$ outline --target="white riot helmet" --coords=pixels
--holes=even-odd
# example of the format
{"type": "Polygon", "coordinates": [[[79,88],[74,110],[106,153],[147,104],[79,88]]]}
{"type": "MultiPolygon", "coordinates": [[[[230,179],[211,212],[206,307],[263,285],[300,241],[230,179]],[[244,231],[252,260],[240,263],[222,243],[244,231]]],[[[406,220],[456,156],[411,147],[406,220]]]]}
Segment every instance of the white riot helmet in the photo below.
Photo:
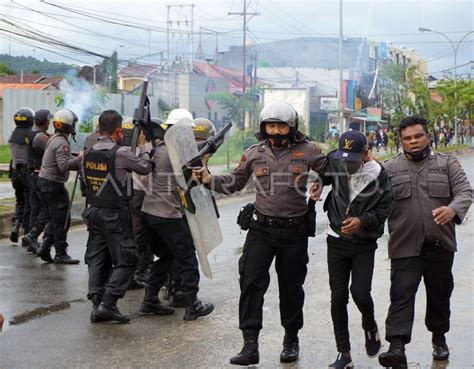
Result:
{"type": "Polygon", "coordinates": [[[56,132],[65,133],[69,133],[73,135],[75,134],[75,126],[78,119],[76,114],[70,110],[66,109],[61,109],[54,114],[52,121],[56,132]]]}
{"type": "Polygon", "coordinates": [[[167,127],[176,123],[182,119],[186,118],[190,122],[190,126],[193,127],[195,126],[193,121],[193,117],[191,113],[188,110],[184,109],[173,109],[169,114],[167,118],[164,123],[165,123],[167,127]]]}
{"type": "Polygon", "coordinates": [[[298,129],[298,123],[299,119],[296,110],[289,104],[285,102],[281,101],[277,101],[268,104],[263,108],[260,114],[259,119],[260,129],[260,133],[263,138],[267,137],[265,126],[266,123],[283,123],[287,124],[290,128],[290,138],[294,138],[298,129]]]}

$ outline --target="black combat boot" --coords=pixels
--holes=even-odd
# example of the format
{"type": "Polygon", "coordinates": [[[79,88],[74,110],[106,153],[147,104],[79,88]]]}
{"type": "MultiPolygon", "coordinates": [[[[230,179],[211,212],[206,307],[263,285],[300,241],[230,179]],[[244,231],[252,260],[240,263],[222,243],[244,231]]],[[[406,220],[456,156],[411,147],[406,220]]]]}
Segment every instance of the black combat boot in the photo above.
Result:
{"type": "Polygon", "coordinates": [[[19,234],[20,230],[21,222],[19,219],[15,219],[13,223],[11,232],[10,237],[11,242],[17,243],[18,241],[19,234]]]}
{"type": "Polygon", "coordinates": [[[170,306],[177,308],[182,308],[187,306],[187,302],[183,292],[178,290],[179,291],[174,291],[170,299],[170,306]]]}
{"type": "Polygon", "coordinates": [[[242,330],[244,342],[244,345],[241,351],[236,355],[230,359],[230,363],[236,365],[240,365],[245,366],[259,363],[258,338],[259,334],[259,330],[242,330]]]}
{"type": "Polygon", "coordinates": [[[130,283],[127,289],[128,290],[132,290],[145,288],[145,283],[142,282],[138,280],[134,277],[130,283]]]}
{"type": "Polygon", "coordinates": [[[182,293],[185,297],[187,305],[185,309],[185,313],[182,320],[190,321],[195,320],[199,317],[208,316],[214,309],[214,305],[210,303],[204,303],[198,299],[196,293],[182,293]]]}
{"type": "Polygon", "coordinates": [[[95,323],[103,321],[103,319],[98,316],[97,315],[97,310],[100,304],[101,300],[99,296],[94,295],[91,299],[91,301],[93,305],[90,317],[90,321],[91,323],[95,323]]]}
{"type": "Polygon", "coordinates": [[[298,360],[299,352],[299,341],[297,333],[292,333],[286,332],[283,343],[283,349],[280,355],[280,362],[293,362],[298,360]]]}
{"type": "Polygon", "coordinates": [[[37,249],[36,254],[38,256],[44,261],[49,263],[53,263],[54,261],[52,257],[51,256],[51,247],[50,245],[43,242],[39,248],[37,249]]]}
{"type": "Polygon", "coordinates": [[[390,342],[390,346],[388,351],[379,355],[379,363],[384,367],[390,367],[394,369],[407,369],[407,361],[405,353],[405,346],[403,341],[401,337],[395,336],[396,337],[391,337],[390,342]]]}
{"type": "Polygon", "coordinates": [[[81,262],[77,259],[74,259],[70,256],[67,253],[67,247],[56,247],[56,254],[54,258],[54,263],[57,264],[71,264],[71,265],[75,264],[79,264],[81,262]]]}
{"type": "Polygon", "coordinates": [[[102,301],[96,311],[96,316],[104,321],[116,321],[122,323],[127,323],[131,320],[129,315],[122,314],[118,308],[115,304],[111,305],[106,305],[102,301]]]}
{"type": "Polygon", "coordinates": [[[161,304],[160,299],[159,301],[158,294],[160,289],[152,286],[147,286],[145,292],[145,296],[140,309],[140,312],[147,314],[164,315],[171,315],[175,313],[175,310],[172,308],[161,304]]]}
{"type": "Polygon", "coordinates": [[[37,250],[40,246],[36,238],[32,232],[31,232],[27,234],[22,238],[22,246],[25,244],[27,247],[27,251],[29,252],[36,253],[37,250]]]}

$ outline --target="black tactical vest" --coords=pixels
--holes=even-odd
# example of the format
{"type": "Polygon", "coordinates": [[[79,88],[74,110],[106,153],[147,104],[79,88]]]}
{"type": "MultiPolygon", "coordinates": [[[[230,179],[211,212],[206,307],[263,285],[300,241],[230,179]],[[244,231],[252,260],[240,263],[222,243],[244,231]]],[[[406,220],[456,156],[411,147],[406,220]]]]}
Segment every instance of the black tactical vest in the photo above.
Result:
{"type": "Polygon", "coordinates": [[[27,144],[27,140],[28,132],[30,129],[29,127],[16,127],[12,133],[12,134],[9,140],[9,143],[13,143],[21,145],[25,145],[27,144]]]}
{"type": "Polygon", "coordinates": [[[33,170],[37,170],[41,169],[42,158],[44,154],[44,152],[42,152],[38,151],[33,148],[33,140],[35,139],[36,135],[42,133],[42,134],[46,134],[46,132],[42,131],[34,131],[30,129],[27,136],[28,144],[27,150],[28,152],[28,167],[33,170]]]}
{"type": "Polygon", "coordinates": [[[115,176],[115,155],[120,146],[116,145],[111,149],[105,150],[95,150],[91,148],[86,151],[83,161],[84,173],[84,178],[86,185],[86,197],[87,201],[92,207],[109,208],[118,208],[127,204],[131,198],[133,189],[131,176],[127,177],[126,183],[122,185],[115,176]]]}

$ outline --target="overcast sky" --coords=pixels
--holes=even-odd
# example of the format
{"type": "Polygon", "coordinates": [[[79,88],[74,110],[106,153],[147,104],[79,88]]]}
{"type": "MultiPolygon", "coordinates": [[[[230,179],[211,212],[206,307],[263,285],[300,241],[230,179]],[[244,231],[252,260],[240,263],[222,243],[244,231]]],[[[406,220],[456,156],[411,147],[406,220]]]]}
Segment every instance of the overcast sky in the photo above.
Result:
{"type": "MultiPolygon", "coordinates": [[[[228,15],[229,12],[242,12],[243,0],[140,1],[67,1],[45,0],[50,3],[71,8],[79,12],[88,12],[91,17],[108,17],[109,21],[141,25],[150,30],[125,27],[82,16],[38,1],[19,0],[15,2],[0,0],[0,28],[5,28],[5,20],[13,23],[20,27],[32,27],[34,31],[47,34],[51,37],[99,54],[110,55],[116,48],[120,59],[125,60],[141,57],[141,62],[160,62],[160,52],[167,50],[166,33],[167,5],[174,5],[170,9],[171,30],[170,45],[174,53],[189,55],[190,47],[188,32],[191,27],[191,7],[175,7],[175,5],[194,3],[194,54],[199,40],[199,26],[219,31],[219,51],[226,51],[229,45],[242,45],[242,18],[238,15],[228,15]]],[[[473,30],[474,14],[474,1],[441,0],[400,2],[379,0],[373,1],[358,1],[344,0],[344,15],[343,20],[344,34],[349,37],[362,37],[382,41],[391,41],[395,45],[414,49],[429,61],[429,72],[437,72],[454,67],[454,59],[451,45],[440,35],[417,32],[420,26],[446,33],[456,44],[464,35],[473,30]]],[[[248,24],[248,36],[254,43],[305,36],[337,36],[339,31],[339,0],[320,1],[312,0],[247,0],[249,12],[259,12],[248,24]]],[[[11,55],[27,55],[75,64],[100,63],[100,58],[56,49],[48,45],[28,46],[18,43],[0,31],[0,53],[7,53],[11,50],[11,55]]],[[[459,48],[458,65],[463,65],[474,59],[474,34],[470,34],[459,48]]],[[[215,35],[207,33],[201,35],[201,44],[205,54],[211,57],[216,46],[215,35]]],[[[472,71],[470,65],[459,68],[458,73],[472,71]]]]}

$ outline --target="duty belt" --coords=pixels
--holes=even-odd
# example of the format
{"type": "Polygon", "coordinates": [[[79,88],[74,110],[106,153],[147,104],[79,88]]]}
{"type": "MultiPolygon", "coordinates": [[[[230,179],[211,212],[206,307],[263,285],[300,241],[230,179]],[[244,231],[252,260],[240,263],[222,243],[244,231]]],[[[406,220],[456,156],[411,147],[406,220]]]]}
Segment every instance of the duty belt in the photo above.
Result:
{"type": "Polygon", "coordinates": [[[306,215],[292,218],[279,218],[269,217],[260,213],[257,211],[255,212],[256,220],[260,223],[264,224],[271,227],[281,228],[285,228],[297,226],[306,222],[306,215]]]}

